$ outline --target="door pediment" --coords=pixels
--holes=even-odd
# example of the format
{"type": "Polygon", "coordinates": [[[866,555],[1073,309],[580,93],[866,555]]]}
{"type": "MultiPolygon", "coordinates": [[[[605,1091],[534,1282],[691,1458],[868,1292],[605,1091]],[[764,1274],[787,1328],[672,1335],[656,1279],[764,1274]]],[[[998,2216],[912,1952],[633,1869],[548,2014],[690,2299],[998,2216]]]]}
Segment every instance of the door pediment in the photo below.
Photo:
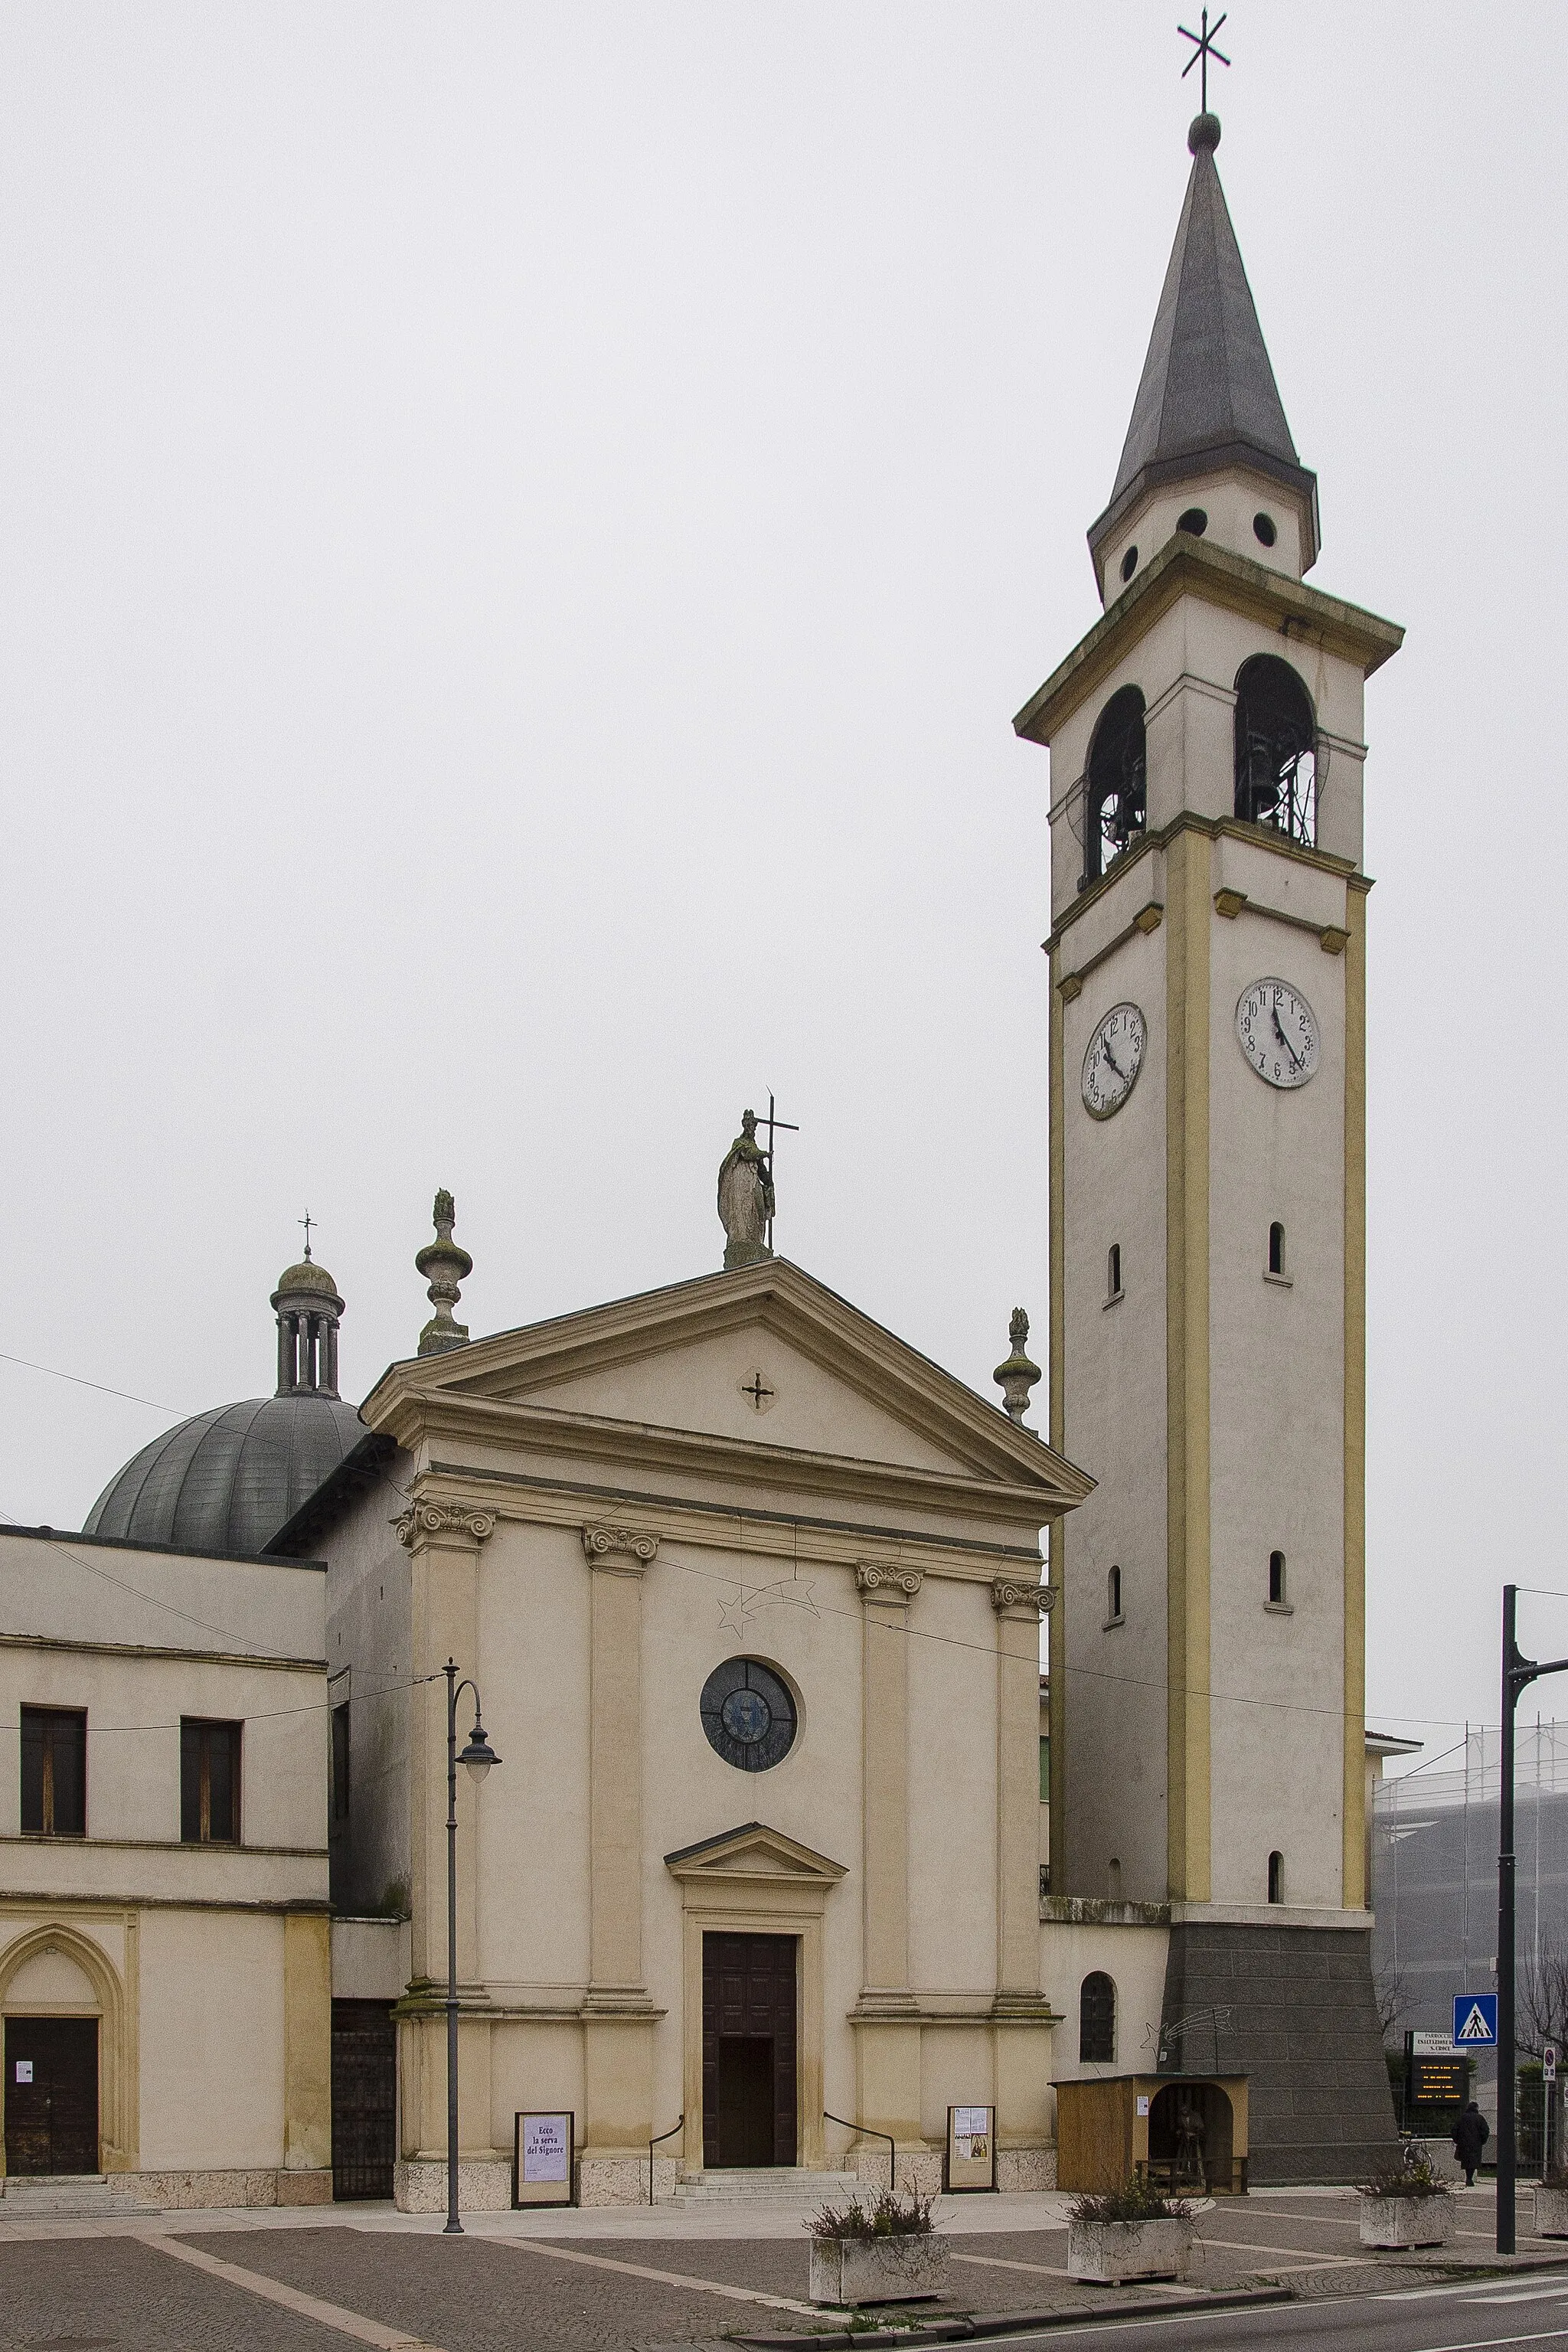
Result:
{"type": "Polygon", "coordinates": [[[752,1822],[666,1855],[665,1861],[673,1876],[691,1886],[731,1887],[763,1883],[796,1890],[826,1892],[847,1875],[847,1867],[765,1824],[752,1822]]]}

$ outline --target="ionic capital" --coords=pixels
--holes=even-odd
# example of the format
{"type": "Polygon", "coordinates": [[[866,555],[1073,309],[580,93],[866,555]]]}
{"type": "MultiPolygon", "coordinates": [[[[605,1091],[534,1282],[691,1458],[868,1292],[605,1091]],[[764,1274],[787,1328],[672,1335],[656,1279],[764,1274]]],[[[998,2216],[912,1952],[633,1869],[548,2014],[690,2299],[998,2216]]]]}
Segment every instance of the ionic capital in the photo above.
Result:
{"type": "Polygon", "coordinates": [[[600,1524],[584,1525],[581,1531],[584,1552],[590,1567],[624,1574],[641,1574],[658,1555],[661,1538],[648,1531],[600,1524]]]}
{"type": "Polygon", "coordinates": [[[910,1599],[920,1591],[923,1579],[923,1570],[899,1564],[861,1561],[857,1563],[856,1571],[858,1589],[863,1596],[879,1591],[895,1592],[910,1599]]]}
{"type": "Polygon", "coordinates": [[[1037,1616],[1045,1616],[1054,1605],[1057,1596],[1056,1588],[1043,1583],[996,1577],[992,1581],[992,1598],[994,1609],[1000,1615],[1014,1610],[1032,1607],[1037,1616]]]}
{"type": "Polygon", "coordinates": [[[455,1534],[468,1537],[477,1545],[491,1536],[496,1525],[496,1513],[472,1504],[418,1501],[394,1522],[401,1543],[409,1549],[420,1548],[435,1537],[455,1534]]]}

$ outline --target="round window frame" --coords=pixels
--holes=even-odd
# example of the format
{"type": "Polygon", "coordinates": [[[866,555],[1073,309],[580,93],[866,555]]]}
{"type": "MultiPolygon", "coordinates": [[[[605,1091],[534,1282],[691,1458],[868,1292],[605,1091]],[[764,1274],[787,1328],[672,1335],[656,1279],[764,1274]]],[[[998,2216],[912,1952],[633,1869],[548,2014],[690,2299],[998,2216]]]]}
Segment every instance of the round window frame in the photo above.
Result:
{"type": "Polygon", "coordinates": [[[798,1695],[793,1684],[773,1661],[742,1653],[723,1661],[706,1677],[699,1699],[699,1715],[704,1735],[711,1750],[731,1768],[754,1774],[775,1769],[795,1750],[800,1738],[801,1712],[798,1695]],[[770,1705],[769,1728],[756,1740],[745,1741],[736,1737],[722,1719],[725,1706],[742,1690],[755,1691],[770,1705]],[[767,1684],[775,1686],[788,1710],[787,1726],[767,1684]],[[742,1680],[733,1679],[736,1668],[742,1670],[742,1680]],[[752,1679],[752,1674],[766,1679],[763,1684],[752,1679]]]}

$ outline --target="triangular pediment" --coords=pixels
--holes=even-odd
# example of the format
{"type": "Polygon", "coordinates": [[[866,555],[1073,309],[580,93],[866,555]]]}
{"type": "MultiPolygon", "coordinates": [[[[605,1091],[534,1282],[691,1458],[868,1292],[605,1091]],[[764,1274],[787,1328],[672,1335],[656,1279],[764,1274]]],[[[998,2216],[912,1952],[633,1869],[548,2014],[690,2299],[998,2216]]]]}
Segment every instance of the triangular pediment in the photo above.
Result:
{"type": "Polygon", "coordinates": [[[392,1366],[362,1408],[364,1420],[406,1444],[466,1415],[500,1437],[510,1421],[518,1442],[547,1445],[553,1432],[614,1445],[616,1432],[642,1445],[662,1437],[763,1465],[852,1464],[886,1466],[924,1479],[1004,1487],[1038,1501],[1040,1518],[1071,1507],[1091,1491],[1092,1482],[1002,1411],[799,1268],[776,1258],[493,1336],[447,1353],[392,1366]]]}
{"type": "Polygon", "coordinates": [[[741,1880],[825,1886],[836,1884],[846,1876],[847,1868],[765,1824],[752,1822],[666,1855],[666,1865],[674,1876],[687,1882],[732,1883],[741,1880]]]}

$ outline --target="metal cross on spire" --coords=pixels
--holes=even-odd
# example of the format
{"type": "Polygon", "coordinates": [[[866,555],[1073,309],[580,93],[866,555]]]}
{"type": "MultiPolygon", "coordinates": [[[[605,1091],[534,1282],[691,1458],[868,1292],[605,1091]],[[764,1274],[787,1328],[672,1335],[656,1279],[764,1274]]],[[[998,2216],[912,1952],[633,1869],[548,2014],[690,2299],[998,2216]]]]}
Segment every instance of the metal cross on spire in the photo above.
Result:
{"type": "Polygon", "coordinates": [[[304,1258],[307,1263],[311,1262],[310,1231],[318,1224],[318,1221],[313,1220],[307,1209],[303,1217],[296,1221],[304,1227],[305,1236],[304,1258]]]}
{"type": "Polygon", "coordinates": [[[1205,5],[1201,14],[1201,34],[1194,34],[1184,26],[1178,25],[1178,33],[1194,44],[1194,52],[1184,67],[1182,78],[1185,79],[1194,65],[1199,65],[1201,75],[1201,106],[1205,114],[1208,110],[1206,79],[1208,61],[1211,54],[1218,63],[1228,67],[1232,61],[1215,46],[1215,37],[1226,20],[1226,12],[1222,12],[1211,28],[1205,5]]]}

